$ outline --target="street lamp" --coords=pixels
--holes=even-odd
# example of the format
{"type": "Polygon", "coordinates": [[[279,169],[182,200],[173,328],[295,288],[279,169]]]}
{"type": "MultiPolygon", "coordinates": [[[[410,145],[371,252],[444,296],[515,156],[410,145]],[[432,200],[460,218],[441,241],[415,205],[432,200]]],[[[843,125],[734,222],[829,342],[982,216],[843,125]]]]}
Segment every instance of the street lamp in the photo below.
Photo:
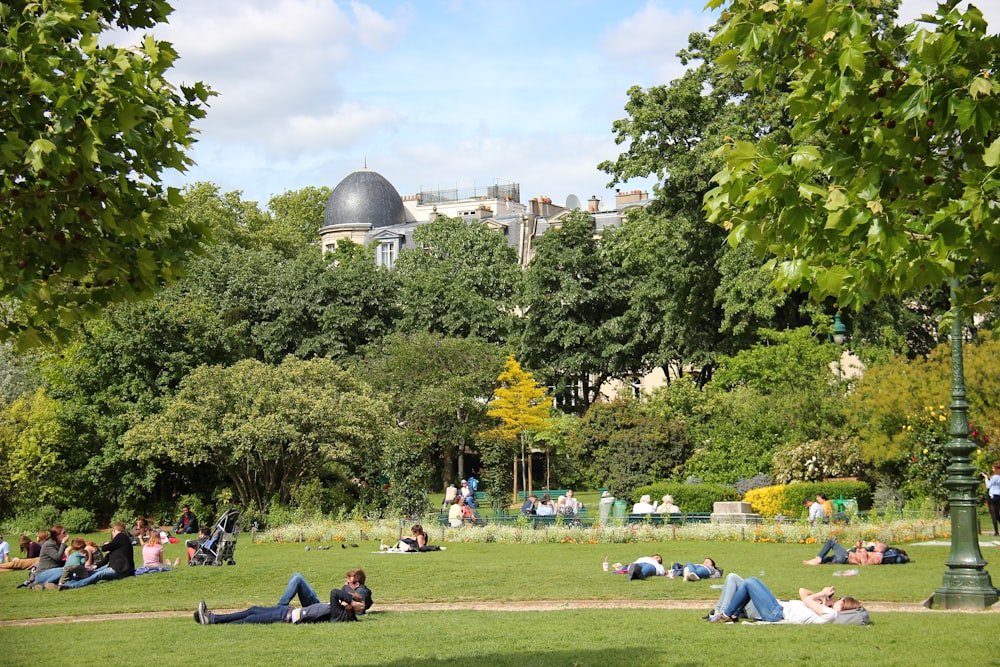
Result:
{"type": "Polygon", "coordinates": [[[839,312],[835,314],[833,329],[833,342],[838,345],[843,345],[847,338],[847,327],[843,324],[839,312]]]}
{"type": "Polygon", "coordinates": [[[984,609],[997,602],[1000,591],[994,588],[979,546],[976,493],[979,483],[970,457],[976,446],[969,438],[968,406],[964,381],[963,344],[963,330],[956,292],[958,285],[957,279],[951,279],[951,293],[954,315],[950,336],[952,355],[952,389],[950,433],[951,439],[946,446],[950,459],[947,469],[947,477],[943,484],[949,490],[949,504],[951,519],[951,549],[942,586],[933,593],[926,604],[948,609],[984,609]]]}

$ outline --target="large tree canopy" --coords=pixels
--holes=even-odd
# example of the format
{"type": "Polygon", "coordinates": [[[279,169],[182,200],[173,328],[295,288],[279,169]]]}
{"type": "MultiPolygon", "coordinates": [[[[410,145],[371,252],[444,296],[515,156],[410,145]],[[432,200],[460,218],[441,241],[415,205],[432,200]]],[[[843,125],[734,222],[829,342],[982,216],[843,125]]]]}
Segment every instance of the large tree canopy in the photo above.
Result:
{"type": "Polygon", "coordinates": [[[175,279],[186,256],[201,249],[209,230],[197,221],[171,221],[165,212],[178,195],[159,184],[165,169],[184,170],[190,162],[184,151],[194,142],[192,120],[202,117],[210,92],[201,82],[175,88],[165,78],[177,55],[171,45],[146,36],[135,49],[101,45],[101,34],[113,28],[144,29],[166,20],[172,8],[165,2],[142,0],[53,0],[43,3],[17,1],[0,4],[0,120],[0,339],[15,337],[23,347],[67,336],[76,323],[97,313],[105,304],[151,293],[159,284],[175,279]]]}
{"type": "Polygon", "coordinates": [[[1000,83],[995,79],[1000,59],[1000,36],[989,34],[981,12],[973,7],[959,12],[957,0],[940,4],[936,15],[921,18],[931,29],[880,21],[881,3],[711,1],[713,8],[726,4],[725,23],[715,42],[731,46],[717,61],[729,70],[746,61],[752,69],[744,85],[753,91],[791,74],[788,106],[796,120],[789,142],[731,140],[719,152],[726,162],[715,178],[718,184],[705,198],[711,220],[728,228],[733,245],[747,240],[760,251],[778,255],[773,262],[779,286],[807,291],[818,298],[834,296],[841,305],[857,307],[886,294],[898,295],[971,275],[980,262],[987,268],[980,281],[961,286],[958,302],[982,310],[991,307],[1000,289],[995,269],[1000,263],[1000,207],[997,200],[1000,160],[1000,83]]]}

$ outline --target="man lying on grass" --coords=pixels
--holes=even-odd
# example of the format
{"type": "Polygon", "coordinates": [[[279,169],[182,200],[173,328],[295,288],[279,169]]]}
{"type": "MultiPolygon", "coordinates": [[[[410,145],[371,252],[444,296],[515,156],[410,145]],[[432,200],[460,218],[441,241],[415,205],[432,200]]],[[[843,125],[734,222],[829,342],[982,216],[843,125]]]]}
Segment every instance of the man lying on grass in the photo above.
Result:
{"type": "Polygon", "coordinates": [[[263,624],[286,623],[295,624],[325,622],[345,622],[357,620],[357,614],[364,611],[364,600],[355,592],[347,593],[340,589],[331,590],[330,603],[318,603],[302,607],[275,606],[271,607],[254,606],[241,611],[225,614],[216,614],[209,611],[204,600],[200,601],[194,613],[194,620],[201,624],[263,624]]]}

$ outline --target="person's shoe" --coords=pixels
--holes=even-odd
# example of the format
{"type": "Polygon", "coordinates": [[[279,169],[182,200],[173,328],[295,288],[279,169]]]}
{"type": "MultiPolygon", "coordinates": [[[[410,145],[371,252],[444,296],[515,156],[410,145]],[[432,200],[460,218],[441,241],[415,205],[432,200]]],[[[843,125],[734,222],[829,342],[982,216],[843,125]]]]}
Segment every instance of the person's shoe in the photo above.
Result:
{"type": "Polygon", "coordinates": [[[636,579],[641,579],[641,574],[639,566],[635,563],[631,563],[628,567],[627,574],[627,579],[630,581],[636,579]]]}
{"type": "Polygon", "coordinates": [[[712,609],[705,615],[701,617],[701,620],[707,621],[711,620],[713,616],[717,615],[720,612],[716,611],[718,610],[712,609]]]}
{"type": "Polygon", "coordinates": [[[731,617],[721,612],[716,615],[710,618],[708,622],[713,623],[734,623],[738,620],[734,617],[731,617]]]}
{"type": "Polygon", "coordinates": [[[207,608],[207,603],[202,599],[198,604],[198,606],[195,615],[196,619],[200,624],[204,624],[206,625],[211,623],[210,614],[207,608]]]}
{"type": "Polygon", "coordinates": [[[699,581],[699,576],[688,567],[685,567],[683,571],[683,576],[684,580],[689,581],[699,581]]]}

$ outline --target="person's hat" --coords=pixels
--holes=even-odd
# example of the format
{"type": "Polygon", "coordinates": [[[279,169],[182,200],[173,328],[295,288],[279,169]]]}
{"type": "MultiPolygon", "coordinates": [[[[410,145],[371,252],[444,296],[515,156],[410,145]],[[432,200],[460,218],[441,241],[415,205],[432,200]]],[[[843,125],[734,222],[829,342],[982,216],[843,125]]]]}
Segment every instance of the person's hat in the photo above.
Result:
{"type": "Polygon", "coordinates": [[[606,490],[602,492],[601,497],[610,497],[610,495],[609,491],[606,490]]]}
{"type": "Polygon", "coordinates": [[[463,479],[462,481],[461,479],[461,484],[463,485],[467,485],[468,482],[467,481],[463,479]]]}

